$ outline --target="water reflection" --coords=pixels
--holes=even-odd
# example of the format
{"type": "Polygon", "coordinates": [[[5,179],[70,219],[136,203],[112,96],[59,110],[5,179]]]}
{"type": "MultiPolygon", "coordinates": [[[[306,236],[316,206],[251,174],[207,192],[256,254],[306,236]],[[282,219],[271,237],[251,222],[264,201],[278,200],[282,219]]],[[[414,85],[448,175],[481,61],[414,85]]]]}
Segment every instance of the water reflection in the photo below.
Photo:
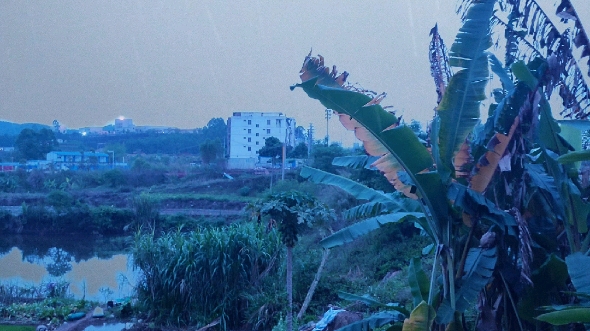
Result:
{"type": "Polygon", "coordinates": [[[3,236],[0,242],[0,282],[7,282],[25,285],[65,281],[70,283],[70,291],[75,297],[103,301],[131,296],[135,279],[127,252],[129,239],[121,238],[82,238],[78,241],[71,238],[52,238],[53,245],[45,238],[39,238],[35,241],[35,236],[16,236],[9,238],[3,236]],[[5,247],[11,245],[9,249],[5,247]]]}

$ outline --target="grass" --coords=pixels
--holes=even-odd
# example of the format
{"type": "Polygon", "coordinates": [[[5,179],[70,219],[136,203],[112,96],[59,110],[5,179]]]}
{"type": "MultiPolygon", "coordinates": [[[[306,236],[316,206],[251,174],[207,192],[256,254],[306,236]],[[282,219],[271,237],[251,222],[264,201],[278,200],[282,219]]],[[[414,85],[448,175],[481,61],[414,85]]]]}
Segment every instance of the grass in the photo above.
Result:
{"type": "Polygon", "coordinates": [[[240,195],[226,194],[206,194],[184,193],[154,193],[148,195],[154,200],[159,202],[164,201],[184,201],[203,200],[223,202],[240,202],[247,203],[256,201],[258,199],[255,197],[245,197],[240,195]]]}
{"type": "Polygon", "coordinates": [[[23,325],[0,325],[0,331],[35,331],[36,327],[35,326],[23,325]]]}

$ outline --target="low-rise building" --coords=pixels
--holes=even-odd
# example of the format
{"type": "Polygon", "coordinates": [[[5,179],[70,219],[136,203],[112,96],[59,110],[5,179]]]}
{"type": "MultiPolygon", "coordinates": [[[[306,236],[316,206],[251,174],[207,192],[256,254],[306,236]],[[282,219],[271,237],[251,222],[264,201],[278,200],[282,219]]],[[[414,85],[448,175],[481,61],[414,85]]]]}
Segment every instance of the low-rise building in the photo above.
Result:
{"type": "Polygon", "coordinates": [[[89,152],[79,152],[57,151],[54,151],[47,153],[46,160],[52,164],[61,168],[66,167],[72,170],[75,170],[81,167],[92,168],[102,168],[111,164],[109,161],[109,155],[105,153],[95,152],[87,151],[89,152]]]}

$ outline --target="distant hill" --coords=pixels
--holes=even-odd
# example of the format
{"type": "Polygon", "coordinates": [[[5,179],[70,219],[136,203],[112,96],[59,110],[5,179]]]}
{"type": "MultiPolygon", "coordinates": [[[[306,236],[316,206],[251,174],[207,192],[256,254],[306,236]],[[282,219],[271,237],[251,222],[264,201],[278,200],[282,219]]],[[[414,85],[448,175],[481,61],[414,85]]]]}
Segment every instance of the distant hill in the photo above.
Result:
{"type": "Polygon", "coordinates": [[[39,130],[43,128],[47,128],[50,129],[50,126],[36,123],[26,123],[20,124],[9,122],[4,121],[0,121],[0,135],[17,136],[23,129],[28,128],[35,130],[39,130]]]}

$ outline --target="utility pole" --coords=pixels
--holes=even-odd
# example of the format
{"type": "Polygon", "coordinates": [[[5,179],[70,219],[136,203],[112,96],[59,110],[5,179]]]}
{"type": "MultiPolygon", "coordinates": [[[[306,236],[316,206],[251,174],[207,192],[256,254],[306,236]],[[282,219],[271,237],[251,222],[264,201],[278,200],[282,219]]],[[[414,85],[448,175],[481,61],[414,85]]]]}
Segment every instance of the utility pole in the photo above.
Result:
{"type": "Polygon", "coordinates": [[[328,146],[329,142],[329,133],[328,129],[329,119],[330,119],[332,114],[332,110],[331,109],[327,109],[325,110],[326,126],[326,139],[325,137],[326,142],[326,146],[328,146]]]}
{"type": "Polygon", "coordinates": [[[312,157],[311,156],[313,143],[314,143],[314,128],[312,123],[309,124],[308,135],[308,158],[312,157]]]}
{"type": "Polygon", "coordinates": [[[291,123],[291,119],[290,118],[286,118],[286,122],[285,137],[283,142],[282,151],[282,173],[281,180],[285,181],[284,180],[285,174],[286,152],[286,147],[288,139],[290,144],[291,123]]]}

